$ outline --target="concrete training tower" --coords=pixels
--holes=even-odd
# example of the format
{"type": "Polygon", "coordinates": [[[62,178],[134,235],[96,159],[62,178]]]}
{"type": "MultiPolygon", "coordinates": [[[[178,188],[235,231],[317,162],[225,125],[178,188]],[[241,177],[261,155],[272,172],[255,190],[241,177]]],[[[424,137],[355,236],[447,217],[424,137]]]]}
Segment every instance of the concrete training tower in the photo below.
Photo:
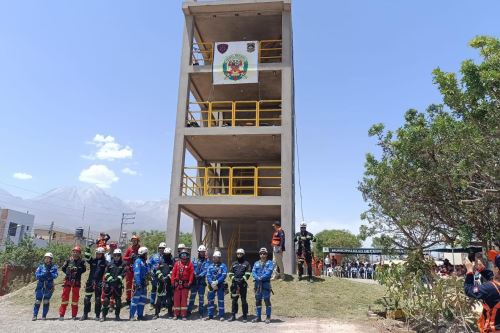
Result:
{"type": "Polygon", "coordinates": [[[205,244],[211,256],[215,248],[221,250],[226,261],[233,261],[237,247],[244,248],[250,261],[257,260],[259,247],[266,246],[271,255],[272,222],[279,219],[286,234],[284,264],[286,273],[293,273],[295,259],[293,237],[295,230],[294,197],[294,91],[291,13],[291,0],[226,0],[206,2],[186,1],[181,8],[185,16],[176,123],[167,229],[167,246],[177,248],[181,212],[193,218],[192,254],[196,253],[198,245],[205,244]]]}

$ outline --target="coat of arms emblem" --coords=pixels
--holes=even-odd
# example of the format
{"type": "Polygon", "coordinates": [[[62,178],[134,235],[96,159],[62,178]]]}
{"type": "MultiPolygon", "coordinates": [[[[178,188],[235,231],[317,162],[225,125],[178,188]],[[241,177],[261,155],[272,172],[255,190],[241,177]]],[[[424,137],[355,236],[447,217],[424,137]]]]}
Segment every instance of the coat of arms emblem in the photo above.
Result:
{"type": "Polygon", "coordinates": [[[226,78],[232,81],[238,81],[246,77],[247,72],[248,68],[248,62],[247,58],[243,55],[239,54],[232,54],[224,59],[222,66],[223,68],[223,72],[226,78]]]}

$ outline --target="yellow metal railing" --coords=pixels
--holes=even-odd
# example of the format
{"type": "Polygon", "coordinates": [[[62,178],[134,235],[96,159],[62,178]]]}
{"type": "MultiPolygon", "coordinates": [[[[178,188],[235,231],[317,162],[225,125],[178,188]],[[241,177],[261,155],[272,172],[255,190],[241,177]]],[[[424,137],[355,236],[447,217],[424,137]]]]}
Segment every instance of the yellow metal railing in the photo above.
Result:
{"type": "MultiPolygon", "coordinates": [[[[265,63],[282,62],[282,40],[263,40],[259,42],[259,47],[258,58],[259,63],[265,63]]],[[[197,43],[193,41],[192,48],[192,57],[191,55],[193,65],[212,65],[213,59],[214,43],[210,42],[197,43]]]]}
{"type": "Polygon", "coordinates": [[[212,64],[213,58],[213,43],[199,43],[193,42],[192,51],[192,64],[195,65],[207,65],[212,64]]]}
{"type": "Polygon", "coordinates": [[[181,192],[183,196],[277,196],[281,195],[281,167],[277,166],[262,166],[258,167],[248,166],[228,167],[213,166],[209,167],[184,167],[181,192]]]}
{"type": "Polygon", "coordinates": [[[268,126],[281,126],[281,100],[262,100],[260,101],[222,101],[200,102],[193,101],[189,102],[186,123],[186,127],[226,127],[249,126],[253,127],[268,126]]]}

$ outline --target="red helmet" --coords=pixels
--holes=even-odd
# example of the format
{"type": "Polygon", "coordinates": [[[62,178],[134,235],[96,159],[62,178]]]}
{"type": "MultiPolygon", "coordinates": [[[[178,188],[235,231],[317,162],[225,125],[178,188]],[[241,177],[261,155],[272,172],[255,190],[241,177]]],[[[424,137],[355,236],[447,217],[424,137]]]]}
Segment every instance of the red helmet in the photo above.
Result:
{"type": "Polygon", "coordinates": [[[71,250],[74,251],[81,253],[81,249],[80,246],[76,246],[71,250]]]}
{"type": "Polygon", "coordinates": [[[112,249],[116,249],[117,248],[117,244],[115,242],[111,242],[109,245],[109,248],[112,249]]]}

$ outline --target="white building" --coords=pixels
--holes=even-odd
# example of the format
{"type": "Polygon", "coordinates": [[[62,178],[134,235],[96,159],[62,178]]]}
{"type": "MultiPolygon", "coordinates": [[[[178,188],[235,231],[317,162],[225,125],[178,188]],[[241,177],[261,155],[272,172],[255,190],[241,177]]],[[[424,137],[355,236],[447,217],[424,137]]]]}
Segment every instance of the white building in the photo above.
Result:
{"type": "Polygon", "coordinates": [[[31,236],[33,231],[34,220],[35,216],[30,214],[17,211],[9,209],[0,209],[0,248],[3,248],[8,240],[9,240],[16,245],[22,240],[25,235],[31,236]]]}

